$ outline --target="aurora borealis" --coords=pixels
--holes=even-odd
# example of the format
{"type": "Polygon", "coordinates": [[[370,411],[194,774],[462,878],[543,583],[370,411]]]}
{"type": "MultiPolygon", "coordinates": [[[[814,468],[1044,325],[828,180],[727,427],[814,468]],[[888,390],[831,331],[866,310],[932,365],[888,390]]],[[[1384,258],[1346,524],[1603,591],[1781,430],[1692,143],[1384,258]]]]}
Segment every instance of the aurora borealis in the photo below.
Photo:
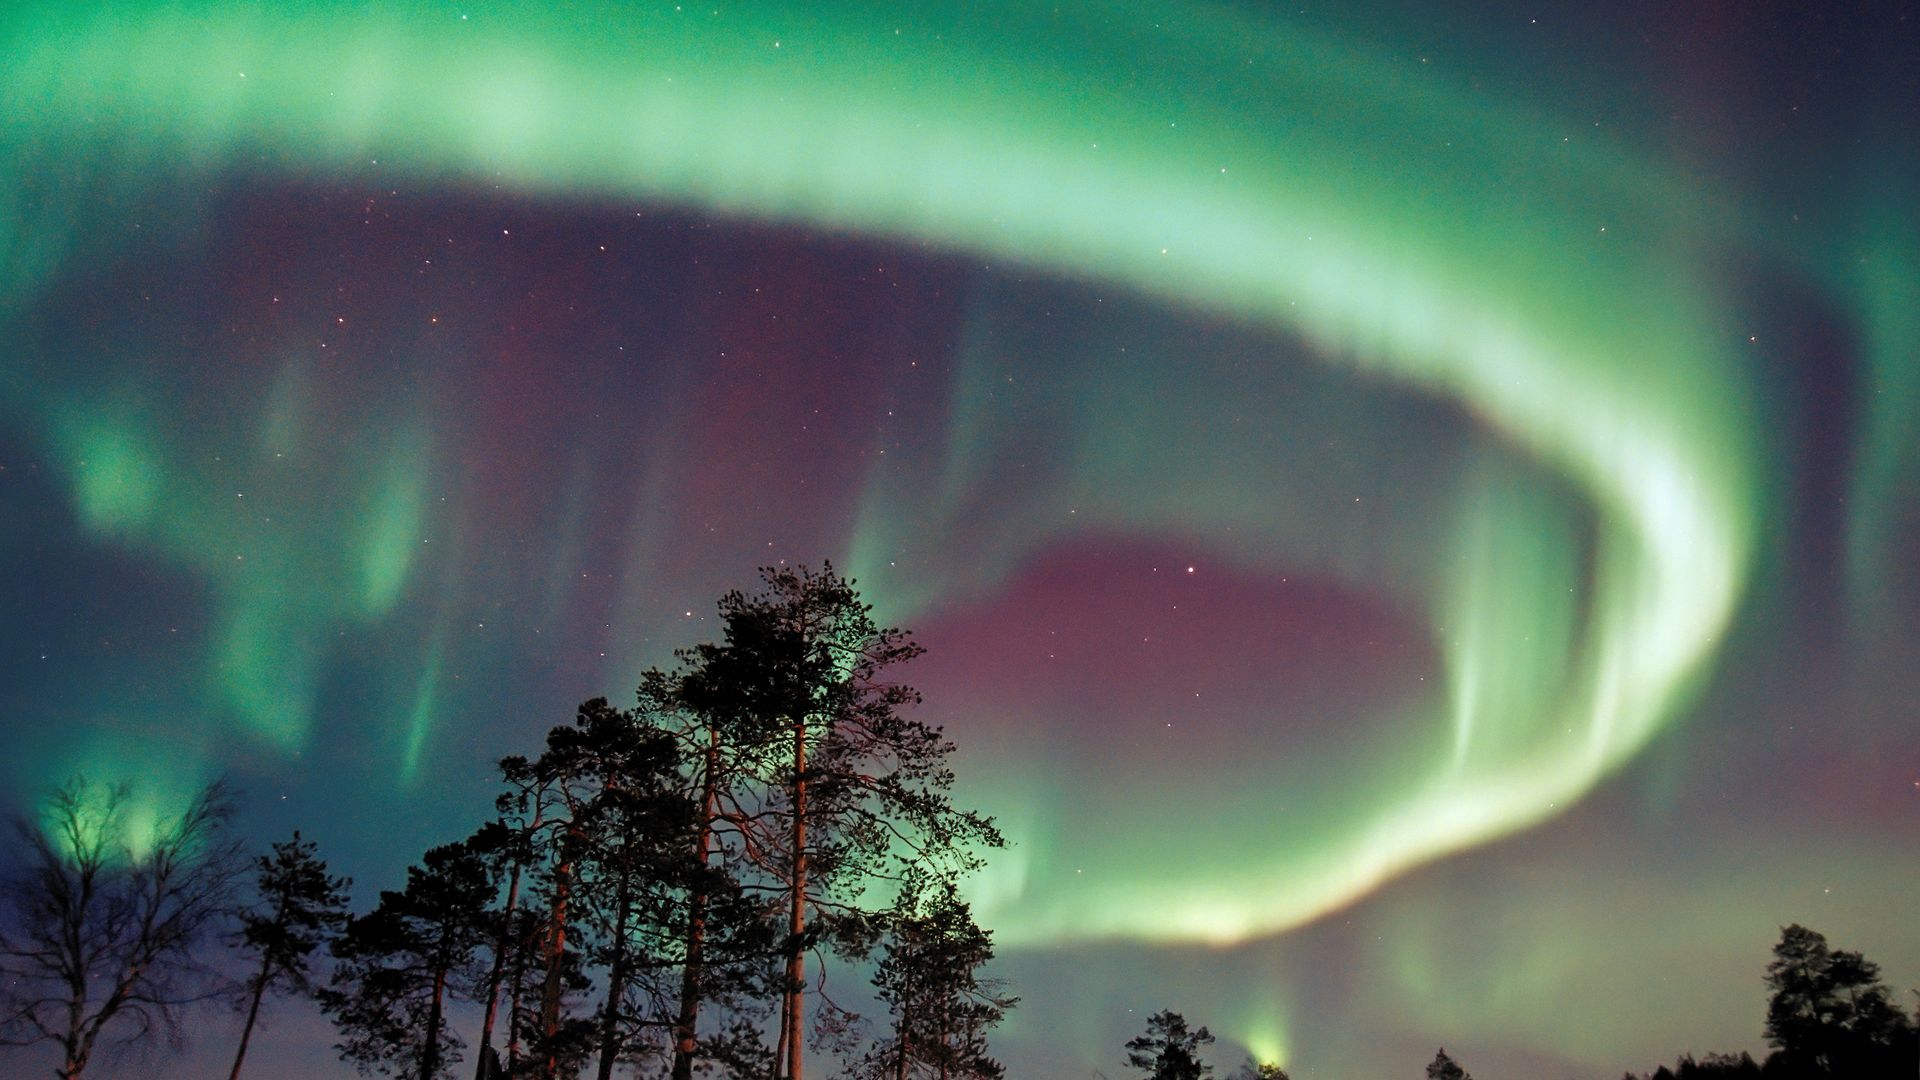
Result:
{"type": "MultiPolygon", "coordinates": [[[[768,561],[832,559],[930,649],[912,677],[961,746],[962,785],[1014,841],[974,886],[1024,1003],[998,1041],[1015,1076],[1110,1074],[1139,1017],[1168,1005],[1300,1077],[1407,1076],[1443,1042],[1485,1079],[1614,1075],[1687,1050],[1758,1048],[1759,967],[1778,925],[1799,920],[1868,951],[1902,987],[1920,978],[1912,895],[1920,860],[1920,590],[1915,407],[1920,407],[1920,29],[1910,11],[1479,5],[1470,17],[1184,5],[706,6],[15,4],[1,22],[0,486],[7,579],[0,708],[16,802],[73,770],[137,778],[161,801],[224,769],[246,785],[262,833],[299,827],[368,889],[484,810],[490,762],[713,631],[712,600],[768,561]]],[[[320,1034],[279,1053],[326,1062],[320,1034]]]]}

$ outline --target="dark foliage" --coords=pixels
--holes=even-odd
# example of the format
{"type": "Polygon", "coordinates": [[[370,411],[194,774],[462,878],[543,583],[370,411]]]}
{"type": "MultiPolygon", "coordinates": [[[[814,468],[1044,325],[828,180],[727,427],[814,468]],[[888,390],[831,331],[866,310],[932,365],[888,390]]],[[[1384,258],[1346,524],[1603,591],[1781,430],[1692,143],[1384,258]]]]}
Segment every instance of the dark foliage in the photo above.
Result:
{"type": "Polygon", "coordinates": [[[1150,1017],[1145,1032],[1127,1042],[1127,1064],[1132,1068],[1145,1071],[1145,1080],[1201,1080],[1212,1075],[1212,1068],[1201,1060],[1200,1053],[1203,1047],[1212,1043],[1214,1038],[1205,1026],[1190,1030],[1184,1015],[1164,1009],[1150,1017]]]}
{"type": "Polygon", "coordinates": [[[980,850],[1005,843],[989,819],[954,807],[948,795],[954,778],[946,760],[954,748],[939,728],[911,718],[902,710],[920,701],[914,689],[891,681],[892,670],[923,651],[905,633],[879,627],[852,585],[828,567],[817,572],[778,566],[762,570],[763,589],[756,594],[730,593],[719,603],[726,639],[703,655],[702,704],[707,711],[728,716],[762,752],[765,800],[743,824],[742,855],[785,896],[785,965],[779,1021],[777,1073],[796,1080],[803,1074],[807,956],[825,944],[844,956],[860,956],[872,942],[870,896],[896,891],[912,872],[957,875],[980,866],[980,850]]]}
{"type": "Polygon", "coordinates": [[[1005,1069],[988,1054],[986,1034],[1018,1000],[1005,995],[999,983],[981,977],[980,970],[992,956],[991,935],[978,926],[951,880],[906,890],[887,921],[882,956],[873,979],[880,1001],[888,1006],[893,1019],[892,1035],[870,1053],[864,1063],[867,1075],[905,1080],[909,1077],[1000,1079],[1005,1069]]]}
{"type": "Polygon", "coordinates": [[[1797,924],[1784,927],[1764,977],[1770,991],[1764,1031],[1776,1051],[1759,1064],[1746,1054],[1710,1054],[1698,1060],[1686,1054],[1674,1064],[1643,1075],[1627,1074],[1624,1080],[1890,1080],[1909,1080],[1920,1071],[1920,1033],[1896,1005],[1891,992],[1880,980],[1879,967],[1857,952],[1831,949],[1822,934],[1797,924]]]}
{"type": "Polygon", "coordinates": [[[1428,1065],[1426,1069],[1427,1080],[1471,1080],[1471,1076],[1442,1048],[1437,1051],[1435,1058],[1428,1065]]]}
{"type": "Polygon", "coordinates": [[[1879,967],[1857,952],[1830,949],[1824,935],[1796,924],[1784,928],[1765,975],[1770,991],[1765,1031],[1783,1063],[1803,1075],[1819,1077],[1868,1077],[1914,1073],[1912,1066],[1901,1067],[1902,1052],[1913,1036],[1911,1025],[1880,978],[1879,967]]]}
{"type": "Polygon", "coordinates": [[[319,999],[344,1038],[337,1049],[364,1074],[405,1075],[431,1080],[450,1075],[463,1043],[446,1022],[447,1005],[454,998],[472,998],[480,979],[475,953],[492,938],[490,908],[497,886],[487,859],[468,844],[454,844],[427,851],[421,865],[409,868],[405,890],[383,892],[374,911],[352,920],[333,948],[339,964],[319,999]]]}
{"type": "Polygon", "coordinates": [[[1737,1054],[1709,1054],[1698,1061],[1690,1054],[1683,1055],[1672,1067],[1663,1066],[1641,1079],[1629,1073],[1622,1080],[1756,1080],[1763,1076],[1763,1069],[1747,1053],[1737,1054]]]}
{"type": "Polygon", "coordinates": [[[254,961],[254,973],[245,981],[245,1019],[230,1078],[238,1079],[264,999],[280,993],[311,995],[316,989],[310,980],[313,955],[331,942],[348,922],[348,879],[330,877],[312,842],[303,841],[297,830],[290,841],[274,844],[270,854],[256,859],[253,906],[240,911],[236,946],[243,958],[254,961]]]}

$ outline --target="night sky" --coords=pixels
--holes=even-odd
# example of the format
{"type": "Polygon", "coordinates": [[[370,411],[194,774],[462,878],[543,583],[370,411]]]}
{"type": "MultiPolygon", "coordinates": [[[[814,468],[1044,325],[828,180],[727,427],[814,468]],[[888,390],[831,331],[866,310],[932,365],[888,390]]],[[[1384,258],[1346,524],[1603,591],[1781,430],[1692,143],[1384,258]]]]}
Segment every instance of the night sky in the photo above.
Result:
{"type": "MultiPolygon", "coordinates": [[[[369,903],[426,847],[465,835],[489,808],[495,759],[530,750],[586,696],[629,701],[641,671],[718,632],[713,602],[768,563],[833,563],[929,650],[907,673],[959,745],[962,800],[996,815],[1012,842],[970,888],[1022,1003],[993,1042],[1015,1077],[1121,1075],[1122,1042],[1163,1006],[1213,1028],[1222,1067],[1251,1052],[1309,1078],[1411,1077],[1442,1043],[1481,1080],[1600,1080],[1690,1051],[1762,1049],[1763,967],[1781,924],[1803,922],[1880,962],[1897,988],[1920,973],[1920,15],[1911,4],[1662,3],[1297,6],[1116,3],[514,5],[10,3],[0,21],[0,782],[17,811],[72,773],[139,781],[153,813],[222,772],[246,791],[245,831],[258,846],[299,827],[369,903]]],[[[318,1014],[290,1004],[255,1042],[255,1071],[344,1077],[318,1014]]],[[[167,1075],[196,1075],[232,1051],[221,1017],[167,1075]]]]}

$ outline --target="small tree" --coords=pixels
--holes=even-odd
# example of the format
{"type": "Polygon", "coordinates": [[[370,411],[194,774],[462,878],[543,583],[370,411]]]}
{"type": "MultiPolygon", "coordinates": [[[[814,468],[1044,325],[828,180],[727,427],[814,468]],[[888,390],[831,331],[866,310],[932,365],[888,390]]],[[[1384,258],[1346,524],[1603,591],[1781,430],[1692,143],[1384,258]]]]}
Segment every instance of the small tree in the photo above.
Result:
{"type": "Polygon", "coordinates": [[[1289,1076],[1281,1066],[1276,1063],[1260,1063],[1250,1059],[1245,1061],[1231,1080],[1290,1080],[1289,1076]]]}
{"type": "Polygon", "coordinates": [[[77,777],[54,792],[39,822],[15,822],[25,859],[20,871],[4,883],[7,917],[0,939],[0,1045],[55,1044],[62,1057],[55,1074],[64,1080],[82,1076],[106,1034],[113,1031],[116,1042],[131,1043],[157,1032],[177,1039],[180,1009],[218,995],[227,986],[199,961],[203,945],[229,912],[242,861],[223,833],[233,810],[226,787],[218,780],[202,789],[180,813],[144,830],[135,826],[132,789],[124,785],[99,785],[77,777]]]}
{"type": "Polygon", "coordinates": [[[348,879],[330,877],[312,842],[303,841],[296,830],[291,841],[273,844],[271,854],[256,860],[255,906],[241,913],[237,945],[243,953],[257,958],[257,969],[245,984],[247,1011],[229,1080],[238,1079],[264,998],[276,993],[313,994],[310,965],[313,953],[336,936],[347,921],[348,879]]]}
{"type": "Polygon", "coordinates": [[[1432,1062],[1427,1066],[1426,1073],[1428,1080],[1471,1080],[1470,1075],[1441,1047],[1432,1062]]]}
{"type": "Polygon", "coordinates": [[[878,998],[889,1007],[894,1019],[893,1036],[868,1056],[868,1071],[873,1075],[905,1080],[910,1076],[999,1080],[1005,1069],[987,1053],[986,1034],[1018,1000],[1001,994],[998,982],[981,978],[978,971],[992,956],[991,935],[977,925],[951,880],[923,889],[916,883],[905,891],[888,923],[882,957],[873,979],[878,998]]]}
{"type": "Polygon", "coordinates": [[[475,951],[489,939],[493,916],[489,908],[497,888],[486,859],[463,843],[429,850],[420,866],[410,867],[404,892],[383,892],[375,911],[351,921],[333,948],[340,965],[319,999],[344,1037],[337,1049],[363,1073],[412,1074],[420,1080],[438,1080],[456,1060],[461,1043],[444,1021],[449,997],[466,996],[481,980],[474,968],[475,951]]]}
{"type": "Polygon", "coordinates": [[[1204,1064],[1199,1055],[1202,1047],[1212,1043],[1214,1038],[1205,1026],[1190,1030],[1184,1015],[1164,1009],[1150,1017],[1145,1032],[1127,1042],[1127,1064],[1132,1068],[1146,1071],[1146,1080],[1201,1080],[1212,1075],[1211,1066],[1204,1064]]]}

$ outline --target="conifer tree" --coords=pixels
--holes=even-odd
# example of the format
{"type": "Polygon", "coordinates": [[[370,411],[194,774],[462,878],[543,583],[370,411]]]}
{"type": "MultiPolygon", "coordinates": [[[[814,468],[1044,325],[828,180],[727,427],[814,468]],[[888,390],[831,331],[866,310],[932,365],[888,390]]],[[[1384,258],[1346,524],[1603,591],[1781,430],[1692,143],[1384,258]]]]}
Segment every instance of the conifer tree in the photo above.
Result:
{"type": "Polygon", "coordinates": [[[1004,844],[989,818],[954,808],[948,795],[954,776],[945,761],[953,748],[939,729],[902,712],[920,699],[910,687],[891,681],[894,669],[923,651],[902,631],[880,628],[852,584],[826,567],[819,571],[779,567],[762,569],[763,590],[750,596],[732,591],[719,604],[726,637],[709,660],[715,685],[731,696],[727,712],[777,732],[781,751],[769,764],[769,799],[747,844],[749,855],[778,882],[785,898],[784,968],[774,1075],[791,1080],[804,1080],[806,956],[842,927],[850,933],[842,943],[857,952],[864,922],[872,913],[861,902],[876,885],[898,884],[915,866],[955,875],[979,866],[978,849],[1004,844]]]}
{"type": "Polygon", "coordinates": [[[684,871],[686,876],[677,914],[678,985],[660,992],[674,1001],[671,1080],[691,1080],[696,1062],[702,1058],[742,1065],[753,1040],[740,1038],[743,1024],[752,1026],[752,1003],[762,984],[756,965],[771,953],[773,928],[765,909],[748,895],[745,880],[755,872],[755,829],[767,804],[765,778],[770,776],[780,742],[780,727],[743,708],[751,697],[727,679],[740,673],[728,664],[735,655],[716,645],[704,644],[680,652],[676,670],[647,672],[638,691],[641,722],[675,739],[681,748],[682,786],[692,813],[684,871]],[[701,1037],[701,1008],[710,1001],[727,1006],[735,1021],[718,1039],[701,1037]]]}
{"type": "Polygon", "coordinates": [[[1427,1080],[1471,1080],[1470,1075],[1441,1047],[1432,1062],[1426,1068],[1427,1080]]]}
{"type": "Polygon", "coordinates": [[[560,1051],[571,1042],[562,1035],[570,1020],[565,1009],[570,969],[580,966],[575,894],[593,850],[587,826],[592,804],[603,790],[609,770],[617,770],[623,740],[632,729],[630,718],[600,697],[581,703],[573,724],[551,728],[539,758],[509,757],[501,762],[502,773],[510,787],[526,793],[528,804],[520,809],[536,823],[524,836],[534,866],[545,917],[537,989],[537,1017],[533,1041],[546,1048],[546,1057],[537,1074],[549,1080],[561,1073],[560,1051]]]}
{"type": "Polygon", "coordinates": [[[257,967],[245,983],[246,1015],[229,1080],[238,1080],[264,998],[277,993],[313,994],[310,966],[313,955],[336,936],[347,922],[348,879],[328,876],[326,864],[318,857],[315,843],[302,840],[297,830],[290,841],[273,844],[271,853],[256,860],[255,906],[241,912],[237,945],[242,954],[257,959],[257,967]]]}
{"type": "Polygon", "coordinates": [[[510,758],[500,764],[511,786],[496,799],[497,818],[483,826],[469,842],[477,854],[490,860],[494,873],[506,880],[506,895],[492,922],[492,959],[481,990],[482,1025],[475,1080],[491,1080],[507,1071],[518,1054],[512,1018],[516,1014],[538,932],[529,928],[537,923],[523,905],[523,891],[534,856],[534,840],[542,832],[545,801],[540,782],[524,770],[517,776],[508,767],[516,762],[524,767],[524,759],[510,758]],[[498,1020],[501,994],[510,988],[507,1065],[493,1046],[498,1020]]]}
{"type": "Polygon", "coordinates": [[[1146,1031],[1126,1043],[1128,1066],[1145,1071],[1145,1080],[1201,1080],[1212,1075],[1212,1068],[1200,1059],[1201,1049],[1215,1040],[1206,1027],[1190,1029],[1184,1015],[1164,1009],[1150,1017],[1146,1031]]]}
{"type": "Polygon", "coordinates": [[[594,732],[590,749],[602,772],[598,794],[581,808],[579,834],[586,839],[587,855],[582,861],[581,917],[596,934],[587,953],[603,971],[604,996],[597,1020],[597,1080],[610,1080],[615,1064],[628,1055],[628,1044],[665,1029],[651,981],[642,977],[667,963],[673,916],[689,876],[689,853],[682,844],[693,828],[694,810],[680,789],[677,744],[664,733],[637,725],[631,716],[622,714],[594,732]]]}
{"type": "Polygon", "coordinates": [[[893,1019],[893,1035],[868,1056],[868,1072],[876,1077],[999,1080],[1005,1069],[987,1053],[986,1034],[1018,1000],[1005,995],[997,982],[982,978],[979,970],[992,956],[991,935],[976,924],[952,881],[924,884],[915,880],[904,891],[887,923],[881,958],[873,978],[879,1000],[888,1006],[893,1019]]]}
{"type": "Polygon", "coordinates": [[[457,1062],[461,1041],[445,1021],[450,1000],[478,997],[477,951],[489,941],[497,884],[485,856],[467,844],[451,844],[427,852],[420,866],[409,867],[405,890],[383,892],[374,911],[352,920],[333,948],[339,964],[319,999],[341,1033],[340,1053],[362,1071],[438,1080],[457,1062]]]}

